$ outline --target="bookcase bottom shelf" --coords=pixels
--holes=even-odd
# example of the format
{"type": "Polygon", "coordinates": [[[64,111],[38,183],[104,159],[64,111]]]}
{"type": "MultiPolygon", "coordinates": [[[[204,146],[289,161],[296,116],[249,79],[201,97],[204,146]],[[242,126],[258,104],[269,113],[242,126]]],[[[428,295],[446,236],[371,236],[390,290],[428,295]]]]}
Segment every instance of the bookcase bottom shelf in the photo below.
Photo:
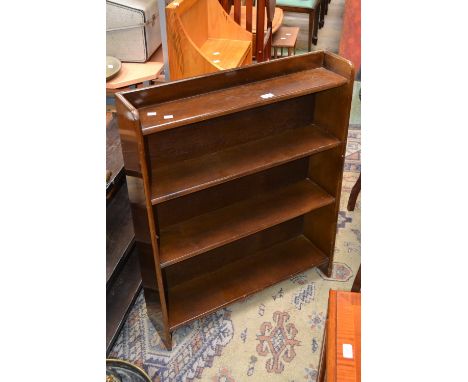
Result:
{"type": "Polygon", "coordinates": [[[227,264],[216,271],[187,281],[172,288],[169,285],[168,298],[169,327],[171,331],[185,324],[217,310],[233,302],[272,285],[309,268],[327,263],[328,257],[324,254],[303,235],[300,235],[235,262],[227,264]]]}

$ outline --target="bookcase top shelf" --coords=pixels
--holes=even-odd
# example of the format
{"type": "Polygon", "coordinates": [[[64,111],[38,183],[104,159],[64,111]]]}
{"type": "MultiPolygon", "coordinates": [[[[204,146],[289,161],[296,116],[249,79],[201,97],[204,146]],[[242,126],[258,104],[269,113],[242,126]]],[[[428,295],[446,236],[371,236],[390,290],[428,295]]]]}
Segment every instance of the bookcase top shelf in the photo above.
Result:
{"type": "Polygon", "coordinates": [[[138,121],[142,134],[146,135],[189,124],[301,96],[314,93],[341,86],[349,82],[354,76],[354,69],[351,62],[335,54],[324,51],[318,51],[308,54],[283,58],[276,60],[211,74],[123,92],[117,93],[117,97],[133,115],[133,119],[138,121]]]}
{"type": "Polygon", "coordinates": [[[269,104],[275,102],[336,87],[346,83],[347,79],[342,76],[324,68],[315,68],[268,79],[232,87],[227,89],[214,91],[190,97],[149,106],[139,109],[140,120],[143,136],[168,129],[252,108],[269,104]]]}

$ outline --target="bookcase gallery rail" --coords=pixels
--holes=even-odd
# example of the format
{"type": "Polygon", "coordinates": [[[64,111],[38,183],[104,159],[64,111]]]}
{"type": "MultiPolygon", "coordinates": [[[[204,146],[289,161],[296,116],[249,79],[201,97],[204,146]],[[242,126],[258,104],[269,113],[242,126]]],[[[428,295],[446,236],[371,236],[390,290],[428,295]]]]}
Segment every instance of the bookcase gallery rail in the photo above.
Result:
{"type": "Polygon", "coordinates": [[[354,72],[351,62],[331,53],[319,51],[117,94],[116,103],[122,148],[145,298],[149,316],[168,349],[172,346],[171,333],[177,328],[235,301],[316,265],[330,276],[333,257],[354,72]]]}

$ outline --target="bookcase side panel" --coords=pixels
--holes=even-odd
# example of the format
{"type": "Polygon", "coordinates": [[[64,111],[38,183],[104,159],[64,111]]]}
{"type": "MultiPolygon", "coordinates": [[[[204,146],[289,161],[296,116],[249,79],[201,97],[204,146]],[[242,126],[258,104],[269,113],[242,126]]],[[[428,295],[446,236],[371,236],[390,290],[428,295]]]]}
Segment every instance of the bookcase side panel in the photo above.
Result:
{"type": "Polygon", "coordinates": [[[346,141],[353,89],[354,77],[354,68],[350,62],[336,55],[330,53],[326,53],[324,63],[325,68],[334,72],[348,79],[347,83],[341,86],[323,91],[316,94],[315,109],[314,117],[317,124],[325,128],[336,137],[342,141],[346,141]]]}
{"type": "Polygon", "coordinates": [[[349,80],[345,85],[317,93],[315,99],[314,122],[327,130],[342,142],[337,148],[311,157],[309,164],[309,177],[320,185],[328,192],[335,197],[335,203],[305,216],[304,231],[307,237],[315,243],[330,259],[328,269],[324,270],[328,276],[331,276],[336,235],[337,223],[340,202],[344,162],[353,89],[354,75],[354,68],[350,62],[334,54],[326,53],[324,59],[324,66],[328,69],[345,77],[349,80]]]}
{"type": "Polygon", "coordinates": [[[135,234],[135,239],[139,254],[141,273],[146,303],[150,318],[167,347],[171,347],[171,338],[168,328],[167,308],[159,257],[156,235],[156,228],[151,203],[148,172],[146,165],[145,144],[140,129],[138,115],[135,110],[130,110],[120,97],[116,97],[117,114],[126,174],[129,197],[135,234]]]}

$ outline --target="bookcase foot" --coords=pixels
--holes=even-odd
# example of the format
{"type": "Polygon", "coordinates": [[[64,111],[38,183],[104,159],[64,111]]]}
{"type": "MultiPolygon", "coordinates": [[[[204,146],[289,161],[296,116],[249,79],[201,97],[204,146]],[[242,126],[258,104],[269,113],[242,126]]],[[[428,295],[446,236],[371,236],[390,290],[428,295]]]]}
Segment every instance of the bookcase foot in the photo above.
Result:
{"type": "Polygon", "coordinates": [[[163,339],[162,340],[165,346],[167,351],[172,351],[172,333],[168,332],[167,334],[167,338],[163,339]]]}
{"type": "Polygon", "coordinates": [[[160,337],[167,350],[170,351],[172,350],[172,335],[164,324],[163,321],[163,317],[161,307],[159,300],[159,295],[158,291],[150,289],[144,288],[144,294],[148,317],[153,326],[160,337]]]}
{"type": "Polygon", "coordinates": [[[328,261],[328,262],[323,264],[318,267],[323,274],[327,277],[330,278],[332,275],[332,262],[328,261]]]}

